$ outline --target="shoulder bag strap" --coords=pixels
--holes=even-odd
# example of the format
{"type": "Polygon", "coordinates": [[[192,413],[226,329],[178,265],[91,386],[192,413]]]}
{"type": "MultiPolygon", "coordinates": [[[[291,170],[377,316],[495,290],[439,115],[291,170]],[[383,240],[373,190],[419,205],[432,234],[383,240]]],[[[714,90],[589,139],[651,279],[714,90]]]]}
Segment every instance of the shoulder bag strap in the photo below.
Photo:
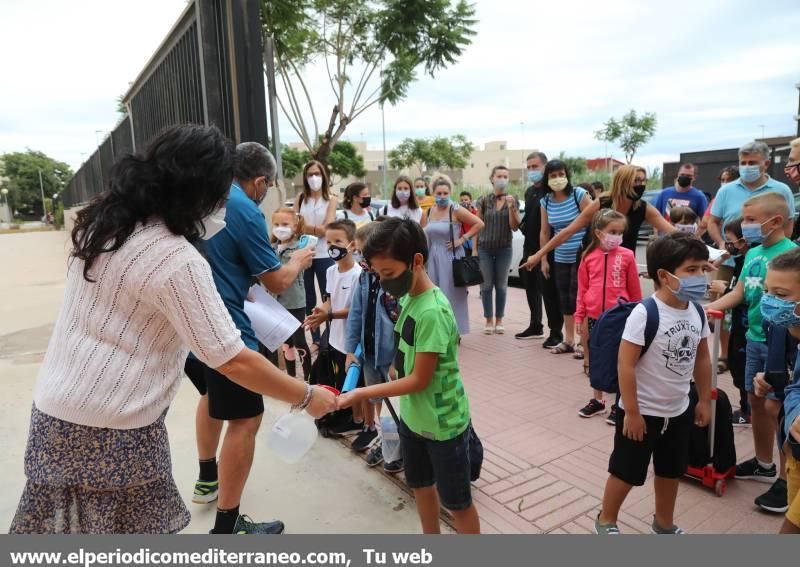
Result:
{"type": "Polygon", "coordinates": [[[656,336],[658,331],[659,321],[660,317],[658,307],[652,296],[642,301],[647,313],[644,334],[644,341],[645,343],[642,348],[640,357],[646,353],[656,336]]]}
{"type": "Polygon", "coordinates": [[[449,208],[449,225],[451,240],[452,247],[451,249],[454,259],[456,259],[454,240],[453,221],[452,215],[453,209],[452,204],[449,208]]]}

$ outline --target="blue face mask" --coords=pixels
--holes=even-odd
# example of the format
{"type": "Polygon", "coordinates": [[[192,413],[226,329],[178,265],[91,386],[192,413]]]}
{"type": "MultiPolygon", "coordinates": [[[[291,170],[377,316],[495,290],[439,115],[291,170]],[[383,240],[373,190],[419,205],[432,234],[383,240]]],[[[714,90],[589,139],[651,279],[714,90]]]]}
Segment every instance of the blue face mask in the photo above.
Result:
{"type": "Polygon", "coordinates": [[[543,172],[538,170],[532,170],[527,172],[528,181],[535,184],[540,182],[543,177],[543,172]]]}
{"type": "Polygon", "coordinates": [[[680,281],[680,285],[678,290],[669,289],[679,300],[688,302],[692,301],[696,302],[703,299],[708,288],[708,284],[705,275],[696,275],[679,278],[671,273],[668,275],[680,281]]]}
{"type": "Polygon", "coordinates": [[[450,200],[449,197],[437,197],[439,196],[435,197],[435,202],[438,207],[442,208],[446,207],[450,204],[450,200]]]}
{"type": "Polygon", "coordinates": [[[741,225],[742,231],[742,236],[749,245],[758,244],[762,242],[771,235],[772,231],[766,235],[763,234],[762,229],[763,225],[771,221],[772,217],[763,223],[744,223],[741,225]]]}
{"type": "Polygon", "coordinates": [[[753,183],[759,179],[761,176],[760,166],[756,165],[747,165],[745,166],[740,166],[739,171],[740,176],[743,181],[747,183],[753,183]]]}
{"type": "Polygon", "coordinates": [[[773,324],[788,327],[796,327],[800,326],[800,316],[797,312],[798,306],[800,302],[792,302],[775,296],[770,294],[764,294],[761,299],[760,307],[763,318],[773,324]]]}

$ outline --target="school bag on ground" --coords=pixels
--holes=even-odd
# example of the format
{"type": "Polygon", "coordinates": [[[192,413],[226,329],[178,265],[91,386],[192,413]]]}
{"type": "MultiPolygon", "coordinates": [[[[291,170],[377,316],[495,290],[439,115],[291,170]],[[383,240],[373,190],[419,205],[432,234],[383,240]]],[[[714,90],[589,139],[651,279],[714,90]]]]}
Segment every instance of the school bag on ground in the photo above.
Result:
{"type": "MultiPolygon", "coordinates": [[[[344,380],[344,372],[338,368],[331,354],[331,349],[329,342],[330,326],[328,325],[322,334],[317,358],[312,364],[308,380],[309,384],[329,386],[341,391],[344,380]]],[[[352,408],[337,410],[315,420],[318,429],[323,437],[331,436],[329,429],[352,418],[352,408]]]]}
{"type": "MultiPolygon", "coordinates": [[[[618,376],[618,355],[627,319],[635,307],[641,303],[645,307],[647,314],[644,335],[644,343],[642,347],[640,357],[646,353],[653,341],[658,331],[659,321],[659,311],[654,297],[649,297],[640,302],[620,302],[615,306],[601,314],[593,328],[589,340],[589,350],[591,354],[589,364],[590,383],[592,388],[609,393],[619,393],[618,376]]],[[[705,326],[706,316],[704,310],[698,303],[691,302],[701,317],[702,325],[705,326]]]]}
{"type": "MultiPolygon", "coordinates": [[[[715,418],[714,451],[713,463],[710,457],[709,435],[708,427],[698,427],[692,423],[689,445],[689,465],[696,468],[701,468],[711,463],[716,471],[723,472],[736,465],[736,451],[732,418],[732,408],[729,398],[723,390],[717,389],[717,398],[715,418]]],[[[689,394],[690,406],[693,413],[699,399],[696,384],[692,381],[689,394]]]]}

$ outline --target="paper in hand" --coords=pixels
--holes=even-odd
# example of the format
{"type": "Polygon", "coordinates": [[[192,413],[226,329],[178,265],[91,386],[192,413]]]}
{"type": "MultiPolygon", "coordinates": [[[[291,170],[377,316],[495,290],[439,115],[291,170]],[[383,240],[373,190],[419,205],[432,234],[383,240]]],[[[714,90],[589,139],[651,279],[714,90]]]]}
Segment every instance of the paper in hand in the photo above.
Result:
{"type": "Polygon", "coordinates": [[[286,340],[297,330],[301,323],[274,298],[270,295],[258,284],[250,288],[249,295],[254,298],[255,302],[245,301],[244,309],[251,322],[251,326],[260,342],[269,350],[273,352],[277,351],[286,340]]]}

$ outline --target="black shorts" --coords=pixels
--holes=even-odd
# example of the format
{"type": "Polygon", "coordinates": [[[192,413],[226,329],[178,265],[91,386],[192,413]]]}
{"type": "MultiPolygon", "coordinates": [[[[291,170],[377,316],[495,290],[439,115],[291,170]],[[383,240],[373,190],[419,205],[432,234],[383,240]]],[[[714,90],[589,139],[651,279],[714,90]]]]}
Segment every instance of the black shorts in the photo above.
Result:
{"type": "Polygon", "coordinates": [[[564,315],[573,315],[576,309],[578,285],[577,274],[577,262],[573,263],[562,263],[556,262],[553,267],[553,275],[558,291],[560,311],[564,315]]]}
{"type": "Polygon", "coordinates": [[[651,455],[656,476],[664,478],[679,478],[685,474],[688,466],[690,437],[694,419],[694,412],[691,406],[680,416],[668,419],[644,415],[646,433],[643,441],[634,441],[622,435],[625,412],[621,408],[617,408],[614,447],[610,460],[608,472],[623,481],[634,486],[642,486],[646,481],[651,455]]]}
{"type": "Polygon", "coordinates": [[[262,395],[243,388],[215,370],[210,368],[197,359],[187,358],[184,370],[201,395],[208,394],[209,412],[210,417],[221,420],[228,420],[252,418],[262,415],[264,411],[264,405],[262,395]]]}
{"type": "Polygon", "coordinates": [[[467,509],[472,505],[471,486],[471,469],[469,445],[471,423],[463,432],[453,439],[445,441],[436,441],[421,436],[411,431],[401,418],[398,429],[405,470],[406,483],[412,489],[429,487],[435,484],[442,506],[449,510],[459,511],[467,509]]]}

